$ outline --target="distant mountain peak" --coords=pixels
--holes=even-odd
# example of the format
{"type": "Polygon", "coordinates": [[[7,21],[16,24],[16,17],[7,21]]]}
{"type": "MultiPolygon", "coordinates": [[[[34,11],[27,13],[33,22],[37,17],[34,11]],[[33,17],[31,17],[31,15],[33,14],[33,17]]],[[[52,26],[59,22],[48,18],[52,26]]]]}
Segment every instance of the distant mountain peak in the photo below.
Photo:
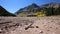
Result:
{"type": "Polygon", "coordinates": [[[34,6],[38,4],[33,3],[30,5],[34,5],[34,6]]]}
{"type": "Polygon", "coordinates": [[[38,7],[38,5],[34,3],[33,2],[30,6],[38,7]]]}

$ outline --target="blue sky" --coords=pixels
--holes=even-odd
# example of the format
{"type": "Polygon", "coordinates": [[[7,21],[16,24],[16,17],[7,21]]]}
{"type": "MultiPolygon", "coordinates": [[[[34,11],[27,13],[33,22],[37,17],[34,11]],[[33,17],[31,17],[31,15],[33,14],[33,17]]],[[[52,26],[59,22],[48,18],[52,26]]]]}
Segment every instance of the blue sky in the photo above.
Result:
{"type": "Polygon", "coordinates": [[[60,0],[0,0],[0,5],[2,6],[8,11],[12,13],[13,13],[17,11],[21,8],[23,8],[27,6],[33,4],[31,3],[36,3],[37,5],[41,5],[51,2],[60,2],[60,0]]]}

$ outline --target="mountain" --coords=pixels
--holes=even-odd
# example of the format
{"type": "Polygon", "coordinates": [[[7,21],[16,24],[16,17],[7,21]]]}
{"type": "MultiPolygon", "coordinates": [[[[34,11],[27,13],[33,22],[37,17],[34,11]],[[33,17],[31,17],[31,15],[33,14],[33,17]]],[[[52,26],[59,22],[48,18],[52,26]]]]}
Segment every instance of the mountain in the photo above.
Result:
{"type": "Polygon", "coordinates": [[[46,4],[42,5],[42,7],[46,7],[47,8],[51,7],[55,8],[59,8],[60,4],[60,3],[53,2],[46,4]]]}
{"type": "Polygon", "coordinates": [[[39,6],[34,3],[28,6],[18,10],[15,14],[17,14],[19,16],[23,14],[24,17],[24,15],[29,16],[49,16],[56,15],[60,15],[60,3],[53,2],[39,6]]]}
{"type": "Polygon", "coordinates": [[[0,7],[0,16],[17,16],[9,12],[1,6],[0,7]]]}
{"type": "Polygon", "coordinates": [[[40,7],[43,8],[44,11],[45,9],[46,13],[47,16],[56,15],[60,15],[60,3],[53,2],[46,4],[45,4],[40,7]]]}
{"type": "Polygon", "coordinates": [[[33,4],[23,8],[19,9],[16,13],[17,14],[22,13],[26,13],[27,12],[28,13],[33,12],[33,11],[38,9],[40,7],[34,3],[33,4]]]}

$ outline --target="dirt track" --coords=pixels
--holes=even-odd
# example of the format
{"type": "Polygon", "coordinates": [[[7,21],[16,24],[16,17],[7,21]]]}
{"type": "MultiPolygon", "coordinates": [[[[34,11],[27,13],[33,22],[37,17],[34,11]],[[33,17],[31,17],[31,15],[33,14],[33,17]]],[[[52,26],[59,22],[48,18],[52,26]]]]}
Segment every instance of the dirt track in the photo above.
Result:
{"type": "Polygon", "coordinates": [[[58,17],[0,17],[0,34],[60,34],[60,18],[58,17]]]}

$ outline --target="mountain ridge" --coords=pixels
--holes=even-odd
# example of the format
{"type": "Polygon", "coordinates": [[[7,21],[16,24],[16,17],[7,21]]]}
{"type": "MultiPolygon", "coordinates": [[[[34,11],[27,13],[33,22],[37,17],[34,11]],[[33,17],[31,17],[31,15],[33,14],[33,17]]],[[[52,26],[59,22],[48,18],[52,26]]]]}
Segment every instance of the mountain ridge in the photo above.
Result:
{"type": "Polygon", "coordinates": [[[60,11],[60,3],[53,2],[49,3],[39,6],[37,4],[34,3],[30,5],[27,6],[27,7],[23,8],[23,10],[21,10],[19,9],[20,11],[17,11],[16,14],[18,15],[19,14],[22,13],[23,14],[29,13],[27,15],[35,12],[42,12],[43,9],[43,12],[47,12],[47,13],[45,13],[47,16],[51,16],[51,15],[60,15],[60,14],[56,13],[56,11],[60,13],[59,11],[60,11]],[[56,11],[53,10],[56,10],[56,11]],[[19,13],[19,12],[21,12],[19,13]],[[51,11],[51,12],[50,11],[51,11]],[[50,12],[50,13],[49,12],[50,12]],[[56,13],[56,14],[55,14],[56,13]]]}
{"type": "Polygon", "coordinates": [[[38,7],[40,7],[34,3],[32,3],[32,4],[26,7],[20,9],[16,12],[15,13],[15,14],[20,13],[24,11],[25,12],[26,11],[30,11],[38,7]]]}

